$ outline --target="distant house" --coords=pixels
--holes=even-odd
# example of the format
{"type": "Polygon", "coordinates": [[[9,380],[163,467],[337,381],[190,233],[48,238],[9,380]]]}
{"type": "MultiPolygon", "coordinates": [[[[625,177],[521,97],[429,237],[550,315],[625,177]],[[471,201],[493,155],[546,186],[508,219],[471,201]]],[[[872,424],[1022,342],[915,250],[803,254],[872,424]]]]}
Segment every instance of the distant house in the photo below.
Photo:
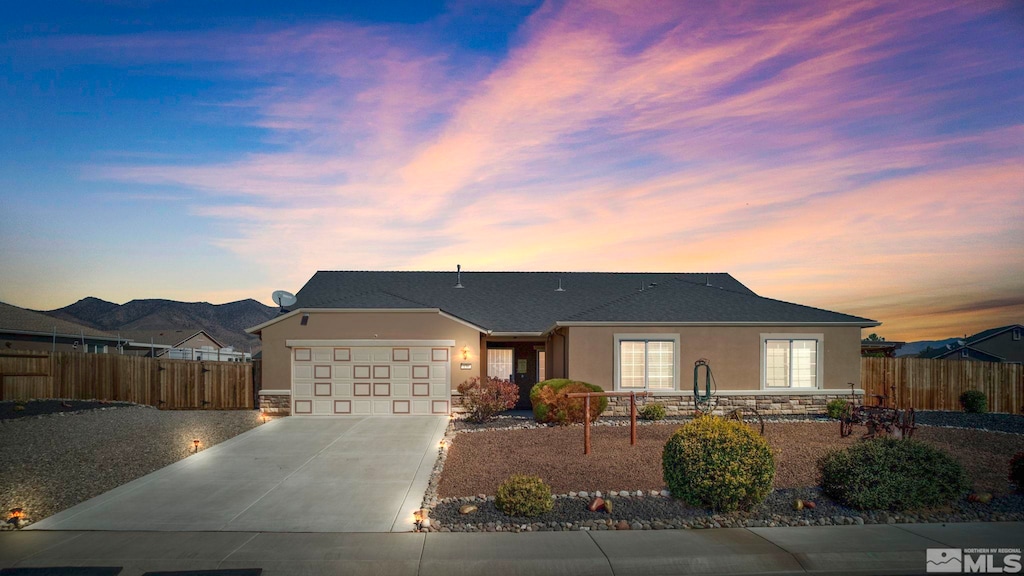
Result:
{"type": "Polygon", "coordinates": [[[226,347],[203,329],[189,328],[156,330],[123,332],[122,335],[132,340],[133,344],[147,356],[165,357],[171,359],[218,361],[247,361],[251,359],[247,353],[236,351],[231,347],[226,347]]]}
{"type": "Polygon", "coordinates": [[[67,352],[108,353],[117,353],[119,345],[123,346],[127,343],[125,338],[75,323],[55,318],[45,314],[0,302],[0,350],[29,350],[67,352]]]}
{"type": "Polygon", "coordinates": [[[1024,340],[1022,336],[1024,328],[1021,324],[1012,324],[982,331],[957,342],[940,348],[927,350],[921,353],[920,357],[951,360],[968,360],[1011,363],[1024,363],[1024,340]]]}
{"type": "Polygon", "coordinates": [[[861,345],[861,356],[868,357],[896,357],[896,351],[903,347],[906,342],[876,340],[862,340],[861,345]]]}

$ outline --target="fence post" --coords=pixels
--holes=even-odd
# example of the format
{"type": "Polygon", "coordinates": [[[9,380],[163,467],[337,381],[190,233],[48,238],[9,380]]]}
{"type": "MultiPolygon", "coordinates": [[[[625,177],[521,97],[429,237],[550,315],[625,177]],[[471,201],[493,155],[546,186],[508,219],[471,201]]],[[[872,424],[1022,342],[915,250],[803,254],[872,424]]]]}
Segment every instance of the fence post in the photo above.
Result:
{"type": "Polygon", "coordinates": [[[590,394],[584,397],[584,416],[585,420],[584,441],[584,455],[588,455],[591,449],[590,430],[590,394]]]}

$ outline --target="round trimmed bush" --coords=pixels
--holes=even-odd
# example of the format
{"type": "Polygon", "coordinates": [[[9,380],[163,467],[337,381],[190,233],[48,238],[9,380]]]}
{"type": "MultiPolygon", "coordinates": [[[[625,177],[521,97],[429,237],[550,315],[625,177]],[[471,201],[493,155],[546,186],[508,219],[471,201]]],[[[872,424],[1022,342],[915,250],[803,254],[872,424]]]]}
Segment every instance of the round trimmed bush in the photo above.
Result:
{"type": "Polygon", "coordinates": [[[497,508],[509,516],[532,517],[540,515],[551,510],[553,506],[552,496],[550,487],[537,476],[521,475],[512,475],[498,488],[495,499],[495,504],[497,508]]]}
{"type": "Polygon", "coordinates": [[[666,409],[661,403],[652,403],[644,405],[638,412],[638,416],[640,419],[654,421],[661,420],[666,417],[666,409]]]}
{"type": "Polygon", "coordinates": [[[1013,483],[1014,483],[1018,492],[1024,492],[1024,452],[1019,452],[1009,461],[1009,474],[1008,479],[1013,483]]]}
{"type": "MultiPolygon", "coordinates": [[[[603,392],[604,390],[598,386],[583,382],[564,379],[551,379],[536,384],[531,388],[530,397],[536,422],[552,422],[560,424],[582,423],[584,419],[584,400],[580,398],[568,398],[569,393],[603,392]]],[[[590,421],[596,421],[600,415],[607,407],[608,402],[606,397],[596,397],[591,399],[590,410],[590,421]]]]}
{"type": "Polygon", "coordinates": [[[766,440],[746,425],[737,421],[729,421],[713,416],[701,416],[680,427],[665,445],[663,452],[663,477],[668,488],[674,497],[683,499],[693,505],[724,511],[750,507],[762,503],[771,491],[775,472],[774,456],[766,440]]]}
{"type": "Polygon", "coordinates": [[[858,443],[844,450],[832,451],[819,460],[823,491],[835,499],[857,509],[890,510],[905,510],[948,505],[971,487],[960,463],[943,451],[919,441],[888,438],[876,438],[858,443]]]}
{"type": "Polygon", "coordinates": [[[987,410],[987,398],[983,391],[977,390],[968,390],[961,394],[959,400],[965,412],[970,413],[985,413],[987,410]]]}
{"type": "Polygon", "coordinates": [[[838,399],[833,399],[826,404],[826,412],[829,418],[836,419],[840,418],[844,409],[848,403],[848,400],[838,399]]]}

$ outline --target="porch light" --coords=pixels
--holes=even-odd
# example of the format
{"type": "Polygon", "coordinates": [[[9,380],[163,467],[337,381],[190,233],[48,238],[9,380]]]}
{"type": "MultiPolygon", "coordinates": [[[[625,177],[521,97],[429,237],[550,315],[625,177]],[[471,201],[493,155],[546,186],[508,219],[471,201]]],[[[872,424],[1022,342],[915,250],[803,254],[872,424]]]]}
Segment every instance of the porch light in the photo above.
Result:
{"type": "Polygon", "coordinates": [[[197,453],[199,449],[200,445],[200,440],[198,439],[194,439],[193,442],[194,449],[195,453],[197,453]]]}
{"type": "Polygon", "coordinates": [[[464,361],[468,360],[469,354],[469,350],[468,345],[467,345],[462,348],[462,360],[464,361]]]}

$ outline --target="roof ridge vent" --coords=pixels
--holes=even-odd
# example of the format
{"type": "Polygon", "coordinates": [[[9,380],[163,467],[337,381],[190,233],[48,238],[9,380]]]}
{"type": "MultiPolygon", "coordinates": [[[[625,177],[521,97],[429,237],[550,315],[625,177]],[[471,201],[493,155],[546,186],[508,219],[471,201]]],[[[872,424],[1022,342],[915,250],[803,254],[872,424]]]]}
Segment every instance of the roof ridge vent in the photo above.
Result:
{"type": "Polygon", "coordinates": [[[705,276],[705,286],[709,286],[708,287],[712,286],[710,282],[710,275],[706,273],[705,276]]]}
{"type": "Polygon", "coordinates": [[[464,287],[461,282],[461,264],[457,264],[457,282],[454,288],[462,289],[464,287]]]}
{"type": "Polygon", "coordinates": [[[565,290],[562,286],[561,280],[559,277],[558,282],[558,289],[557,287],[555,291],[558,292],[564,292],[565,290]]]}

